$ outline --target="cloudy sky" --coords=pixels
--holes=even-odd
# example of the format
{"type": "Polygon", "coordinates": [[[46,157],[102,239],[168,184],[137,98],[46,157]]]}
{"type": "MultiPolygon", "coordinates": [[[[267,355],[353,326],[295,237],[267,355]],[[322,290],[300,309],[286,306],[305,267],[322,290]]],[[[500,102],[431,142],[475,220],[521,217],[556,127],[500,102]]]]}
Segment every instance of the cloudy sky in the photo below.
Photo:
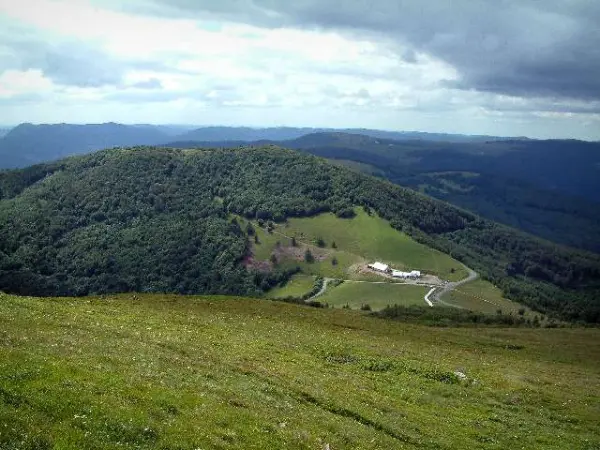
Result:
{"type": "Polygon", "coordinates": [[[127,0],[0,0],[0,124],[73,122],[174,123],[210,125],[365,127],[382,129],[543,137],[568,137],[600,140],[600,2],[596,0],[347,0],[127,0]]]}

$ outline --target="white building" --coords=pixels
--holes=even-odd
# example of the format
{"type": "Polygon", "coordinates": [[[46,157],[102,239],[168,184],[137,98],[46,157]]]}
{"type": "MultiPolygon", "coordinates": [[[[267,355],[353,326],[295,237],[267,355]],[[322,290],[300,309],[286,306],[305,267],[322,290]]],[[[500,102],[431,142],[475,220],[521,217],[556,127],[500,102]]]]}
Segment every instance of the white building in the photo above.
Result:
{"type": "Polygon", "coordinates": [[[382,272],[388,272],[389,270],[389,266],[386,264],[380,262],[376,262],[372,264],[368,264],[368,267],[374,270],[382,272]]]}
{"type": "Polygon", "coordinates": [[[395,270],[392,271],[392,276],[398,278],[402,278],[406,279],[410,278],[414,279],[422,277],[421,276],[421,272],[419,271],[414,270],[410,272],[406,272],[395,270]]]}

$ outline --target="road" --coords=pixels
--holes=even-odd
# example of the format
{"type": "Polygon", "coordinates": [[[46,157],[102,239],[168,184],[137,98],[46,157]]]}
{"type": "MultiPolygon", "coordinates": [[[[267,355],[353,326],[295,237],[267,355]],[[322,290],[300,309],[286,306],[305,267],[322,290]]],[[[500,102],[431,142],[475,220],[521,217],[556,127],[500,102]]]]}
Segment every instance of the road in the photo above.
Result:
{"type": "Polygon", "coordinates": [[[443,304],[447,306],[454,306],[447,303],[442,300],[442,296],[462,285],[475,280],[478,278],[478,273],[474,271],[466,266],[464,266],[468,272],[468,276],[460,281],[446,283],[442,288],[438,289],[434,292],[432,297],[434,302],[437,303],[443,304]]]}
{"type": "Polygon", "coordinates": [[[323,280],[323,284],[320,290],[314,295],[307,300],[312,300],[322,295],[326,291],[328,283],[334,279],[331,278],[324,278],[323,280]]]}
{"type": "MultiPolygon", "coordinates": [[[[413,281],[406,281],[403,283],[393,283],[398,285],[407,284],[413,284],[432,287],[424,297],[424,301],[430,306],[433,307],[435,303],[453,307],[457,307],[443,301],[442,296],[450,292],[460,286],[469,282],[476,280],[478,276],[477,272],[476,272],[465,265],[462,266],[468,271],[468,277],[456,282],[449,282],[446,284],[438,284],[422,283],[417,280],[413,281]]],[[[317,293],[307,300],[312,300],[324,294],[326,291],[328,283],[334,279],[331,278],[324,278],[322,287],[317,293]]],[[[342,281],[359,282],[377,284],[389,284],[386,281],[378,282],[360,280],[344,280],[342,281]]],[[[289,238],[291,238],[283,233],[273,230],[273,233],[289,238]]]]}
{"type": "Polygon", "coordinates": [[[430,295],[435,292],[436,288],[437,289],[436,287],[432,287],[425,296],[424,299],[427,304],[431,307],[433,307],[434,306],[432,302],[429,299],[430,295]]]}

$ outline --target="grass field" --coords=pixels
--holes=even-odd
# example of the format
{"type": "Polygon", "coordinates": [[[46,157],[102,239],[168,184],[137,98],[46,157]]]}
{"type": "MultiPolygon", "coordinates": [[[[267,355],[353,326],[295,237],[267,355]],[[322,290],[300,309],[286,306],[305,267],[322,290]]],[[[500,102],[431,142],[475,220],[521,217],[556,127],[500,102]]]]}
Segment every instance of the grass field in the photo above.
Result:
{"type": "Polygon", "coordinates": [[[331,449],[595,449],[600,448],[600,329],[567,329],[429,328],[378,319],[342,309],[323,310],[269,301],[219,297],[133,296],[68,299],[19,298],[5,295],[0,298],[0,449],[323,449],[328,443],[331,449]],[[458,369],[469,378],[460,382],[453,374],[458,369]]]}
{"type": "Polygon", "coordinates": [[[256,260],[268,260],[278,242],[284,247],[290,245],[290,237],[295,236],[299,246],[307,247],[323,257],[312,264],[306,264],[302,261],[282,259],[281,265],[300,265],[305,273],[335,278],[363,279],[363,276],[352,271],[352,267],[359,263],[365,263],[377,260],[387,263],[398,269],[414,269],[436,274],[444,279],[457,280],[466,277],[467,273],[461,264],[447,255],[418,243],[407,235],[392,228],[388,222],[376,216],[369,216],[360,208],[356,208],[357,216],[351,219],[341,219],[332,214],[323,214],[309,218],[292,218],[285,224],[276,226],[273,233],[268,233],[263,229],[256,227],[260,243],[253,246],[253,252],[256,260]],[[316,246],[319,238],[324,239],[325,247],[321,249],[316,246]],[[339,263],[334,267],[331,262],[335,256],[339,263]],[[336,248],[331,247],[335,241],[336,248]]]}
{"type": "Polygon", "coordinates": [[[278,287],[270,290],[267,297],[274,298],[282,298],[290,296],[295,297],[300,297],[312,290],[315,280],[314,276],[300,274],[296,274],[282,287],[278,287]]]}
{"type": "Polygon", "coordinates": [[[347,281],[340,285],[327,290],[318,300],[327,303],[332,306],[341,307],[348,305],[354,309],[359,309],[362,305],[367,304],[374,310],[379,310],[385,308],[385,306],[394,304],[405,305],[420,305],[425,306],[424,296],[430,288],[421,286],[396,284],[392,283],[382,283],[378,284],[347,281]]]}
{"type": "Polygon", "coordinates": [[[496,313],[499,309],[506,314],[511,313],[516,315],[520,309],[524,309],[526,317],[536,315],[530,309],[518,303],[509,300],[503,297],[501,290],[495,287],[489,282],[484,280],[479,279],[460,286],[457,290],[451,292],[443,297],[443,301],[449,304],[458,306],[475,311],[480,311],[486,313],[496,313]]]}
{"type": "Polygon", "coordinates": [[[370,261],[378,260],[390,264],[399,269],[415,269],[434,273],[445,279],[456,280],[464,278],[467,274],[461,264],[447,255],[418,243],[407,235],[392,228],[387,221],[374,215],[370,216],[361,208],[356,208],[356,217],[349,219],[341,219],[330,213],[308,218],[290,218],[284,229],[285,235],[296,235],[302,240],[315,243],[317,238],[322,238],[329,247],[334,241],[338,248],[360,256],[370,261]]]}

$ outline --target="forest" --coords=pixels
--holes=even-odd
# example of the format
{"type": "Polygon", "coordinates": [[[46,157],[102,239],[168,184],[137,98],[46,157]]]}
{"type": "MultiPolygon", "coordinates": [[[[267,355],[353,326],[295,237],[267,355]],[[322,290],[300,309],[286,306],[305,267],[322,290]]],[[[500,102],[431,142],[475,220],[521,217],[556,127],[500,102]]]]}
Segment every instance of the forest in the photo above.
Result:
{"type": "Polygon", "coordinates": [[[560,246],[483,219],[469,212],[383,180],[331,164],[323,159],[273,146],[194,150],[146,147],[107,150],[0,174],[0,290],[27,295],[70,296],[118,292],[158,292],[257,295],[291,275],[282,271],[264,272],[246,269],[243,263],[248,254],[250,238],[230,214],[280,223],[290,217],[309,216],[330,211],[341,217],[350,217],[356,205],[381,215],[393,226],[425,244],[451,254],[500,287],[508,297],[549,315],[575,321],[600,322],[600,256],[560,246]]]}
{"type": "MultiPolygon", "coordinates": [[[[598,171],[600,164],[600,146],[596,143],[568,140],[503,140],[496,138],[460,142],[408,139],[399,140],[384,134],[358,134],[337,131],[313,133],[282,142],[260,141],[251,145],[275,144],[327,158],[336,163],[389,180],[395,183],[427,194],[473,212],[493,221],[504,224],[557,243],[600,253],[600,185],[598,171]]],[[[250,143],[241,141],[205,142],[184,141],[171,143],[166,145],[183,148],[198,147],[220,147],[233,148],[250,143]]]]}

